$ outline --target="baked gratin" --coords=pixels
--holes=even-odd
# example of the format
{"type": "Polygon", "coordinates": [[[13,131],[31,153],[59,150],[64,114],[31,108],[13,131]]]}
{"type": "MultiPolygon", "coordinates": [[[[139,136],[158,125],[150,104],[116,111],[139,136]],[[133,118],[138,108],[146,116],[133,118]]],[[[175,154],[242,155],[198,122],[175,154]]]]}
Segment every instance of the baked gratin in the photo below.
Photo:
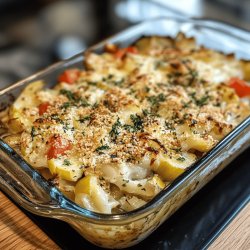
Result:
{"type": "Polygon", "coordinates": [[[16,149],[31,166],[38,170],[67,196],[81,206],[92,211],[109,214],[130,211],[142,206],[168,185],[214,146],[237,125],[250,114],[249,98],[250,94],[250,87],[247,82],[250,78],[250,62],[237,60],[233,55],[227,55],[196,45],[194,38],[187,38],[180,33],[175,39],[164,37],[143,37],[130,47],[122,48],[112,44],[106,45],[105,52],[101,54],[87,52],[84,61],[85,69],[68,69],[60,75],[54,88],[45,89],[43,81],[36,81],[27,86],[11,106],[0,115],[1,125],[6,131],[4,139],[9,145],[16,149]]]}

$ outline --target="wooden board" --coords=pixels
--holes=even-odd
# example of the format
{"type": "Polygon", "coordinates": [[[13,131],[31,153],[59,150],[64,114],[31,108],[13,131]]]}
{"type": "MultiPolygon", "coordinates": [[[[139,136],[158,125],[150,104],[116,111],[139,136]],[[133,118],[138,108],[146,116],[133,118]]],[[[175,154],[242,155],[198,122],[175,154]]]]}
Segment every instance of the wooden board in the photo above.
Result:
{"type": "Polygon", "coordinates": [[[222,249],[229,250],[249,250],[250,248],[250,203],[248,203],[248,205],[242,209],[242,210],[236,217],[229,225],[219,236],[211,245],[208,250],[218,250],[222,249]]]}
{"type": "Polygon", "coordinates": [[[37,226],[16,206],[0,191],[0,249],[9,250],[19,249],[26,250],[31,250],[35,249],[44,250],[55,250],[60,249],[41,229],[37,226]]]}
{"type": "MultiPolygon", "coordinates": [[[[16,206],[0,191],[0,249],[9,250],[17,249],[28,250],[38,249],[41,250],[54,250],[61,249],[37,226],[16,206]]],[[[250,250],[250,204],[248,204],[236,217],[215,241],[210,245],[209,250],[219,250],[223,249],[232,250],[250,250]]]]}

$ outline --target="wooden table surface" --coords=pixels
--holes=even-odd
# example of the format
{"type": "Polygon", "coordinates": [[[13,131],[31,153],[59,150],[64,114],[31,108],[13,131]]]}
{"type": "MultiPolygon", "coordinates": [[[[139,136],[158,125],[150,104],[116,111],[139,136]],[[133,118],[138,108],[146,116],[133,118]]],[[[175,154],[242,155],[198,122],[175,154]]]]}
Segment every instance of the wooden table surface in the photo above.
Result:
{"type": "MultiPolygon", "coordinates": [[[[16,250],[14,249],[31,250],[35,249],[44,250],[54,250],[61,249],[37,226],[16,206],[0,191],[0,249],[7,250],[16,250]]],[[[248,203],[230,224],[210,246],[208,250],[219,250],[223,249],[230,250],[250,250],[250,203],[248,203]]]]}

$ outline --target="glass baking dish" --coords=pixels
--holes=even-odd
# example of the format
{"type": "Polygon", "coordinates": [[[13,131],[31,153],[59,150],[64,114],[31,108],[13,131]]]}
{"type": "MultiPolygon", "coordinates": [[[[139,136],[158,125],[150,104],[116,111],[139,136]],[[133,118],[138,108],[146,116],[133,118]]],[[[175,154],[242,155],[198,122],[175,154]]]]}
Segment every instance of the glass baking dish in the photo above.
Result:
{"type": "MultiPolygon", "coordinates": [[[[16,201],[19,205],[31,212],[42,216],[59,219],[67,222],[85,238],[96,245],[109,248],[122,248],[134,245],[141,241],[151,233],[183,204],[236,157],[250,145],[250,116],[239,125],[216,146],[165,189],[144,206],[136,210],[121,214],[99,214],[80,207],[65,197],[59,190],[44,179],[41,175],[22,159],[16,152],[0,139],[0,188],[16,201]]],[[[143,35],[161,35],[174,37],[180,31],[189,36],[194,36],[200,45],[227,53],[235,53],[238,58],[250,59],[250,35],[245,31],[229,25],[210,20],[201,19],[169,18],[165,17],[144,22],[128,29],[90,48],[92,50],[98,53],[102,52],[105,43],[114,43],[124,46],[130,44],[143,35]]],[[[58,75],[68,67],[78,67],[83,68],[83,53],[55,64],[42,71],[12,85],[0,91],[0,109],[2,110],[12,103],[14,99],[26,85],[33,81],[42,79],[47,83],[47,87],[53,86],[58,75]]]]}

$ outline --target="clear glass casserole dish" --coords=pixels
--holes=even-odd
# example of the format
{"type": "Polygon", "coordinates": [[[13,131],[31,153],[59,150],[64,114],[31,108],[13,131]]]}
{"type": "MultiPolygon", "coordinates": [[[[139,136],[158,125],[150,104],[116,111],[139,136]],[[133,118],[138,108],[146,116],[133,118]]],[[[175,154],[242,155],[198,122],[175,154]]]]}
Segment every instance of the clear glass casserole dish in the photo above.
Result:
{"type": "MultiPolygon", "coordinates": [[[[44,179],[41,175],[22,159],[16,152],[0,139],[0,188],[9,195],[24,208],[35,214],[58,219],[65,221],[77,230],[84,238],[97,245],[110,248],[122,248],[134,245],[144,239],[219,172],[240,153],[248,147],[250,142],[250,117],[248,117],[208,153],[194,164],[191,168],[179,177],[168,187],[141,208],[127,213],[107,215],[95,213],[80,207],[62,195],[60,191],[44,179]]],[[[210,48],[227,53],[235,53],[238,58],[250,59],[250,36],[247,32],[231,26],[214,21],[201,19],[162,18],[144,22],[89,48],[97,53],[102,51],[105,43],[117,43],[122,46],[130,44],[143,35],[161,35],[174,37],[180,31],[189,36],[195,37],[198,43],[210,48]]],[[[55,64],[42,71],[7,88],[0,91],[0,109],[2,110],[12,103],[14,98],[21,92],[23,88],[33,81],[44,79],[48,86],[53,86],[59,73],[70,67],[77,67],[82,68],[83,55],[79,54],[70,59],[55,64]]]]}

